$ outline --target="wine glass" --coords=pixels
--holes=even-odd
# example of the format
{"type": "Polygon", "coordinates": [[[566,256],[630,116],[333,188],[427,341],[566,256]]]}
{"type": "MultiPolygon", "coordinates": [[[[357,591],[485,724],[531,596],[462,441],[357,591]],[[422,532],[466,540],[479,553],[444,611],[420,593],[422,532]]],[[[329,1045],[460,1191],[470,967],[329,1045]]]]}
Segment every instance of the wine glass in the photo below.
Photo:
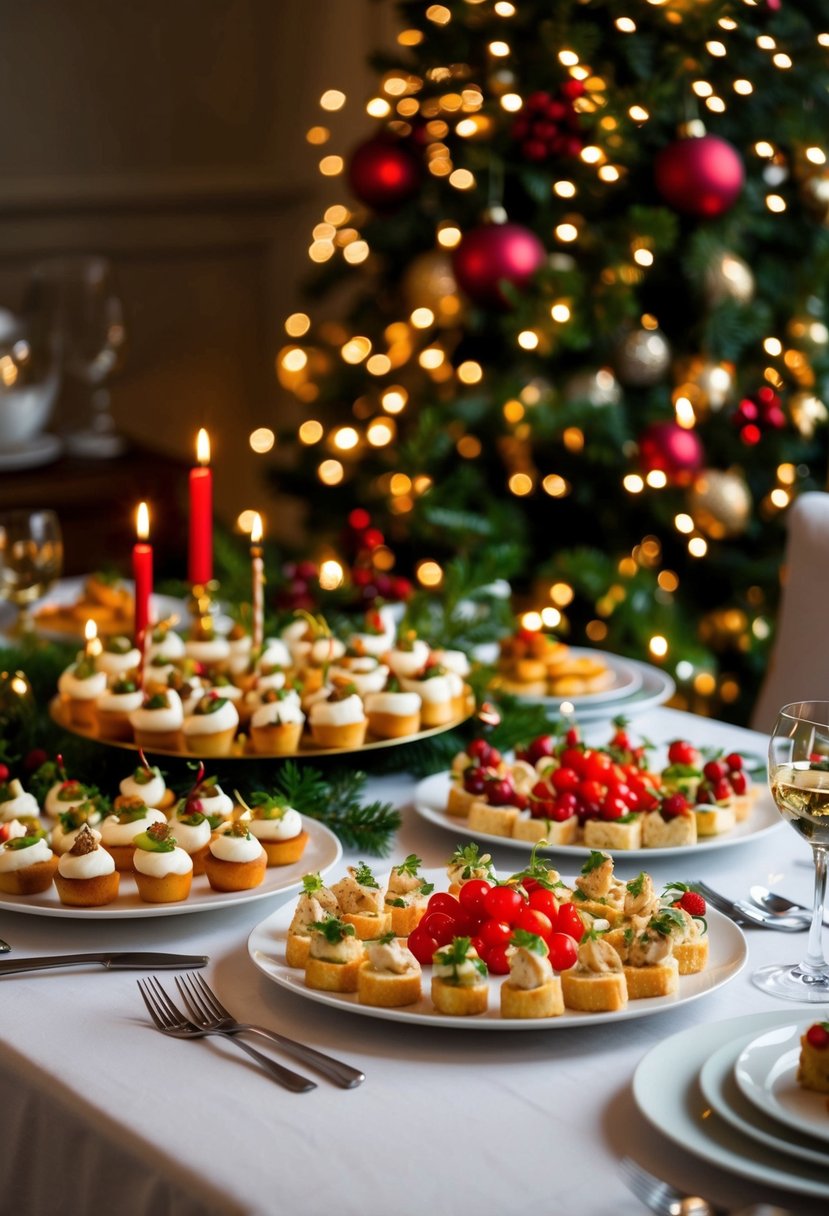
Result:
{"type": "Polygon", "coordinates": [[[782,816],[812,847],[815,871],[814,905],[806,955],[800,963],[793,965],[774,964],[761,968],[751,977],[756,986],[774,996],[809,1003],[826,1003],[829,999],[829,967],[822,948],[823,914],[827,875],[827,851],[829,847],[829,701],[804,701],[786,705],[779,712],[771,737],[769,749],[769,782],[773,798],[782,816]]]}
{"type": "Polygon", "coordinates": [[[36,264],[31,271],[26,301],[28,311],[54,329],[60,343],[63,369],[67,377],[80,383],[87,396],[87,416],[66,436],[67,448],[78,455],[105,458],[117,456],[125,450],[124,439],[118,434],[110,409],[109,379],[121,360],[126,339],[122,304],[116,289],[112,265],[107,258],[100,256],[72,255],[48,259],[36,264]]]}
{"type": "Polygon", "coordinates": [[[18,509],[0,513],[0,599],[6,599],[17,605],[22,611],[17,625],[24,631],[33,628],[28,606],[42,596],[52,587],[60,575],[63,562],[63,541],[59,522],[55,511],[18,509]]]}

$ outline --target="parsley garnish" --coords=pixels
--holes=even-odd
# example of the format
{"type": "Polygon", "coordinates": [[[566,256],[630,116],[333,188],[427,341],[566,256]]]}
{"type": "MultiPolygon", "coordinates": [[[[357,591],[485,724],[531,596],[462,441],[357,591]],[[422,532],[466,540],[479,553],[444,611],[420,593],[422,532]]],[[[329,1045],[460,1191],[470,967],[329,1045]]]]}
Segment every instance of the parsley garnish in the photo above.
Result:
{"type": "Polygon", "coordinates": [[[417,873],[422,864],[421,858],[414,854],[409,854],[402,863],[394,867],[395,872],[401,875],[407,875],[413,877],[417,877],[417,873]]]}
{"type": "Polygon", "coordinates": [[[335,917],[331,916],[320,922],[312,922],[310,928],[323,934],[327,941],[332,944],[339,944],[346,936],[355,936],[356,931],[352,924],[347,924],[335,917]]]}
{"type": "Polygon", "coordinates": [[[379,889],[379,885],[376,880],[369,866],[363,862],[359,862],[357,866],[354,870],[354,876],[355,880],[359,885],[376,889],[379,889]]]}
{"type": "Polygon", "coordinates": [[[647,876],[643,871],[637,877],[626,884],[628,892],[635,898],[642,894],[647,876]]]}
{"type": "Polygon", "coordinates": [[[515,929],[510,939],[510,945],[517,947],[521,947],[533,953],[546,958],[550,952],[545,941],[539,936],[530,932],[520,929],[515,929]]]}
{"type": "Polygon", "coordinates": [[[596,850],[592,850],[587,860],[580,871],[583,876],[591,873],[601,867],[608,859],[607,854],[596,850]]]}
{"type": "Polygon", "coordinates": [[[324,884],[319,872],[303,875],[302,882],[303,893],[311,895],[324,888],[324,884]]]}

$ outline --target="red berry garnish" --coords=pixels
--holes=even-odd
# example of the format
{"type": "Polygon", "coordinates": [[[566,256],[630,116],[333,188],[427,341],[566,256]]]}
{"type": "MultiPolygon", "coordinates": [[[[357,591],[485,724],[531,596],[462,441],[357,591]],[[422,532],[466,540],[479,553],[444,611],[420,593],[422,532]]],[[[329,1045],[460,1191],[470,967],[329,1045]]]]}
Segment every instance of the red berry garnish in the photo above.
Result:
{"type": "Polygon", "coordinates": [[[490,805],[497,806],[511,805],[514,797],[515,791],[511,781],[502,779],[497,779],[488,781],[486,788],[486,797],[490,805]]]}
{"type": "Polygon", "coordinates": [[[695,748],[688,742],[684,740],[675,740],[669,745],[668,754],[668,759],[670,764],[678,764],[692,766],[696,766],[699,760],[699,754],[695,748]]]}
{"type": "Polygon", "coordinates": [[[729,754],[725,758],[725,762],[730,772],[742,771],[744,764],[743,757],[738,753],[734,752],[729,754]]]}
{"type": "Polygon", "coordinates": [[[543,735],[533,740],[527,749],[527,758],[531,764],[535,764],[540,760],[553,754],[555,743],[555,739],[550,735],[543,735]]]}
{"type": "Polygon", "coordinates": [[[679,906],[693,917],[701,917],[705,915],[706,909],[706,904],[703,896],[696,892],[692,891],[685,891],[679,901],[679,906]]]}
{"type": "Polygon", "coordinates": [[[577,746],[580,740],[580,735],[577,727],[570,727],[565,734],[565,741],[568,747],[573,747],[577,746]]]}
{"type": "Polygon", "coordinates": [[[723,778],[715,782],[712,787],[713,798],[715,802],[726,802],[730,800],[733,792],[731,785],[727,778],[723,778]]]}
{"type": "Polygon", "coordinates": [[[816,1023],[810,1027],[806,1033],[806,1037],[810,1046],[819,1050],[825,1050],[829,1044],[829,1023],[816,1023]]]}
{"type": "Polygon", "coordinates": [[[704,775],[708,781],[715,783],[725,777],[727,773],[727,766],[718,760],[710,760],[704,766],[703,771],[704,775]]]}
{"type": "Polygon", "coordinates": [[[689,802],[685,795],[681,793],[674,793],[664,799],[660,808],[663,818],[669,819],[677,817],[688,813],[689,807],[689,802]]]}
{"type": "Polygon", "coordinates": [[[748,779],[746,773],[742,771],[737,771],[729,773],[729,778],[734,794],[741,796],[745,794],[748,788],[748,779]]]}
{"type": "Polygon", "coordinates": [[[487,775],[485,768],[470,766],[464,771],[463,780],[463,787],[466,792],[471,794],[480,795],[486,791],[487,775]]]}

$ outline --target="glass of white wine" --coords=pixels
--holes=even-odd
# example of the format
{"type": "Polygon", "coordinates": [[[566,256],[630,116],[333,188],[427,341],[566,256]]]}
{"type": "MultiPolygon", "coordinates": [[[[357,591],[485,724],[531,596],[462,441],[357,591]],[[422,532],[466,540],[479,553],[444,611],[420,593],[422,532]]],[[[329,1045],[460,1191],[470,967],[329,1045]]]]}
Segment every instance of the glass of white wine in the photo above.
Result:
{"type": "Polygon", "coordinates": [[[812,847],[815,870],[814,904],[806,955],[800,963],[793,965],[773,964],[760,969],[751,978],[758,987],[774,996],[809,1003],[826,1003],[829,999],[829,966],[824,955],[822,943],[823,920],[827,878],[827,854],[829,850],[829,701],[805,701],[786,705],[780,710],[771,736],[769,750],[769,781],[773,798],[782,816],[812,847]]]}
{"type": "Polygon", "coordinates": [[[60,524],[55,512],[47,509],[37,510],[18,509],[0,513],[0,599],[8,600],[22,609],[17,628],[23,631],[32,628],[29,606],[49,591],[60,576],[63,563],[63,545],[60,524]]]}

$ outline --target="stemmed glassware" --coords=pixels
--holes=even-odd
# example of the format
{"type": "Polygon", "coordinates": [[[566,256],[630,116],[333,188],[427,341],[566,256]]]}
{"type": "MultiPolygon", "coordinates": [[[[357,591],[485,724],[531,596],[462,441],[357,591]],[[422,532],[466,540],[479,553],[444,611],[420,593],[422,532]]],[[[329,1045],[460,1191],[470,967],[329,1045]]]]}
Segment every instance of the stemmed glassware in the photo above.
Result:
{"type": "Polygon", "coordinates": [[[55,511],[18,509],[0,513],[0,599],[6,599],[20,607],[21,611],[18,627],[24,631],[32,626],[27,607],[47,592],[59,578],[63,562],[63,541],[59,522],[55,511]]]}
{"type": "Polygon", "coordinates": [[[827,878],[827,853],[829,849],[829,701],[804,701],[786,705],[779,712],[771,737],[769,749],[769,781],[773,798],[782,816],[812,847],[815,871],[814,903],[806,956],[800,963],[793,965],[774,964],[761,968],[752,977],[754,984],[774,996],[809,1003],[829,1003],[829,965],[824,956],[822,943],[823,917],[827,878]]]}

